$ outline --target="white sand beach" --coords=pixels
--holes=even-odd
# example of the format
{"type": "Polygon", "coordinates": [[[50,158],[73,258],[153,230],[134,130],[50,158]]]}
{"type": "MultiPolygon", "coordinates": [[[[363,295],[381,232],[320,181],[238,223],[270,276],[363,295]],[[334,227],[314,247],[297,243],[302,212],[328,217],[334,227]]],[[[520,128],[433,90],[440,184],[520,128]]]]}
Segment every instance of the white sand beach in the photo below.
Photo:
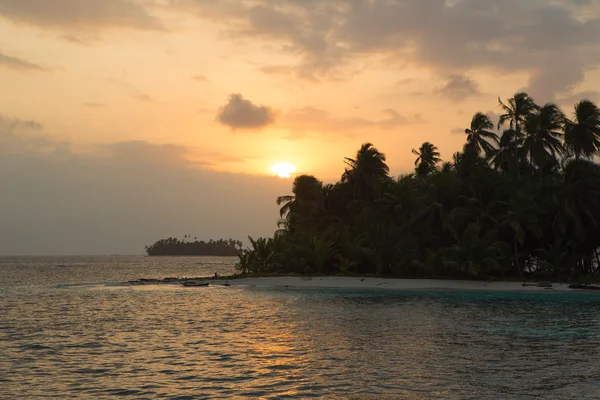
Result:
{"type": "MultiPolygon", "coordinates": [[[[261,288],[324,288],[347,289],[374,289],[397,290],[422,290],[491,291],[538,292],[560,291],[573,292],[592,292],[581,290],[569,289],[567,283],[553,283],[551,288],[531,286],[523,286],[523,282],[496,282],[452,280],[418,279],[396,279],[349,277],[250,277],[230,280],[226,282],[233,286],[241,286],[261,288]]],[[[217,285],[227,283],[223,280],[216,280],[209,283],[217,285]]]]}

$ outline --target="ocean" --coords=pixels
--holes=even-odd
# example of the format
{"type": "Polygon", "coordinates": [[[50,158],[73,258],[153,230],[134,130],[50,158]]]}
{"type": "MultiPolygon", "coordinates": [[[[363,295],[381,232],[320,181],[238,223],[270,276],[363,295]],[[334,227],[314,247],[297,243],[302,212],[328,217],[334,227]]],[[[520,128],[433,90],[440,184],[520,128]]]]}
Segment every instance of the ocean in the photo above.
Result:
{"type": "Polygon", "coordinates": [[[511,293],[422,291],[414,292],[232,287],[187,288],[179,285],[125,286],[117,283],[140,278],[186,277],[233,273],[236,258],[192,257],[161,258],[109,256],[105,257],[0,257],[0,399],[70,398],[195,399],[229,398],[435,399],[563,399],[600,398],[600,296],[595,294],[550,293],[511,293]]]}

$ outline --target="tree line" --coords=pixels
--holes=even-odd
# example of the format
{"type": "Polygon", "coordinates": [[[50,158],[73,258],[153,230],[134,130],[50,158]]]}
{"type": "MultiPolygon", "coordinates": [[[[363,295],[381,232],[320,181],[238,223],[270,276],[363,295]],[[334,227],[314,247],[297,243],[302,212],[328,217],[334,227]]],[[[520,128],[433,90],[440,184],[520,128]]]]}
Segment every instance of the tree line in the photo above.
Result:
{"type": "Polygon", "coordinates": [[[196,237],[192,242],[191,236],[185,235],[183,240],[176,238],[170,237],[166,239],[161,239],[149,246],[144,247],[148,256],[171,256],[175,255],[198,256],[234,256],[238,255],[242,248],[242,242],[231,239],[220,239],[215,241],[211,239],[207,242],[203,241],[198,241],[196,237]]]}
{"type": "Polygon", "coordinates": [[[427,142],[412,151],[416,157],[414,172],[396,178],[390,176],[385,155],[369,143],[363,144],[354,157],[345,159],[346,168],[339,182],[327,185],[309,174],[295,177],[291,195],[279,197],[280,213],[279,228],[272,238],[250,239],[250,246],[241,252],[237,268],[244,273],[266,273],[371,274],[402,277],[497,278],[504,279],[529,277],[567,280],[598,275],[600,264],[600,167],[592,160],[600,151],[600,110],[591,100],[583,100],[575,104],[573,112],[567,116],[553,103],[538,105],[527,93],[518,93],[505,102],[497,99],[502,112],[496,125],[486,114],[476,112],[465,132],[466,142],[462,150],[454,154],[451,161],[443,162],[435,145],[427,142]]]}

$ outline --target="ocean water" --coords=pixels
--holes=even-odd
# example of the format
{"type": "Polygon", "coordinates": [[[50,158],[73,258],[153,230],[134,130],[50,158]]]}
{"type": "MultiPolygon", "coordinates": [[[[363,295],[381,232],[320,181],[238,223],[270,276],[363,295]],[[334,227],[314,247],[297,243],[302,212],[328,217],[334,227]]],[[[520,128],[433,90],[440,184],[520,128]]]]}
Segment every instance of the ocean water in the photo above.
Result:
{"type": "Polygon", "coordinates": [[[160,398],[183,399],[225,398],[480,399],[600,399],[600,296],[594,294],[438,292],[399,292],[383,291],[264,289],[233,287],[186,288],[178,285],[138,286],[118,286],[113,283],[140,278],[209,275],[233,271],[234,258],[172,258],[112,257],[42,258],[0,259],[0,399],[28,398],[160,398]]]}

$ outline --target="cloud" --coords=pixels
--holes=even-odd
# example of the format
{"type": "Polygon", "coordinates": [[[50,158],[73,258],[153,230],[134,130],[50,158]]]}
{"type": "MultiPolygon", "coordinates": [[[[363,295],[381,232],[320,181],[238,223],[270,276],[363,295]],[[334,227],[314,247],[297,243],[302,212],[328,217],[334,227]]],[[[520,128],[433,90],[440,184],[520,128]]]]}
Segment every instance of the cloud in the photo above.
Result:
{"type": "Polygon", "coordinates": [[[106,144],[101,146],[103,149],[107,150],[109,155],[115,162],[119,163],[123,162],[128,163],[132,162],[137,165],[155,164],[182,167],[186,167],[194,164],[204,165],[204,162],[193,162],[189,160],[190,151],[187,147],[173,144],[152,144],[146,141],[140,140],[131,140],[106,144]]]}
{"type": "Polygon", "coordinates": [[[451,130],[451,133],[454,134],[465,134],[465,129],[463,128],[455,128],[451,130]]]}
{"type": "Polygon", "coordinates": [[[244,158],[232,156],[217,152],[195,152],[197,156],[205,162],[215,166],[220,164],[227,163],[245,163],[248,161],[244,158]]]}
{"type": "Polygon", "coordinates": [[[425,67],[440,75],[459,75],[475,70],[485,69],[502,75],[513,73],[530,75],[529,88],[543,97],[550,97],[567,90],[584,78],[583,72],[600,67],[600,19],[597,10],[592,9],[585,1],[509,0],[499,2],[495,0],[414,0],[394,1],[372,0],[260,0],[249,2],[230,0],[211,2],[203,0],[172,0],[170,4],[187,12],[193,12],[200,17],[221,21],[221,25],[234,38],[253,37],[279,46],[281,50],[298,57],[299,63],[293,66],[299,76],[329,78],[358,60],[372,56],[402,65],[425,67]],[[579,16],[586,10],[585,19],[579,16]]]}
{"type": "Polygon", "coordinates": [[[589,90],[587,91],[581,91],[571,92],[560,97],[556,99],[556,104],[560,106],[567,116],[567,117],[571,118],[572,116],[575,104],[585,99],[593,101],[597,103],[597,105],[600,100],[600,91],[589,90]]]}
{"type": "Polygon", "coordinates": [[[89,46],[92,41],[96,41],[101,40],[97,37],[87,37],[71,34],[62,34],[64,35],[60,35],[60,40],[61,39],[67,42],[79,45],[85,46],[89,46]]]}
{"type": "Polygon", "coordinates": [[[468,99],[481,94],[478,83],[467,76],[459,75],[450,75],[442,86],[434,90],[434,93],[438,93],[447,98],[454,101],[464,101],[468,99]]]}
{"type": "Polygon", "coordinates": [[[21,71],[45,71],[45,68],[37,64],[18,58],[10,56],[0,53],[0,65],[10,69],[21,71]]]}
{"type": "Polygon", "coordinates": [[[138,92],[133,95],[134,98],[140,101],[145,102],[153,102],[154,100],[152,97],[147,94],[142,92],[138,92]]]}
{"type": "Polygon", "coordinates": [[[24,120],[20,118],[13,117],[9,117],[2,114],[0,114],[0,129],[7,131],[12,131],[16,129],[22,128],[40,130],[38,129],[43,129],[43,125],[39,122],[34,120],[24,120]]]}
{"type": "Polygon", "coordinates": [[[195,74],[197,75],[192,76],[192,79],[199,82],[207,83],[209,82],[208,78],[204,75],[200,74],[195,74]]]}
{"type": "Polygon", "coordinates": [[[6,124],[17,127],[10,133],[0,128],[0,179],[3,189],[0,204],[0,254],[141,254],[145,246],[162,237],[177,236],[188,233],[204,238],[233,238],[244,240],[248,234],[254,237],[271,235],[276,228],[278,213],[274,198],[290,191],[290,182],[269,177],[218,172],[202,167],[227,156],[216,153],[199,153],[200,162],[194,159],[194,149],[172,144],[157,144],[144,141],[129,141],[98,145],[93,152],[83,154],[72,150],[69,142],[57,141],[39,132],[27,136],[21,132],[26,126],[39,124],[16,118],[3,117],[0,127],[6,124]],[[244,202],[239,201],[238,193],[244,193],[244,202]]]}
{"type": "Polygon", "coordinates": [[[108,1],[86,0],[0,0],[0,15],[17,23],[29,24],[45,28],[57,28],[69,30],[96,30],[106,28],[132,28],[150,30],[159,30],[163,28],[160,22],[149,14],[141,2],[130,0],[112,0],[108,1]]]}
{"type": "Polygon", "coordinates": [[[294,73],[294,68],[290,66],[281,65],[279,66],[264,66],[259,68],[259,71],[264,73],[264,74],[276,76],[281,76],[281,75],[285,76],[290,75],[294,73]]]}
{"type": "Polygon", "coordinates": [[[300,109],[292,110],[286,115],[284,123],[295,133],[292,137],[297,139],[309,132],[332,133],[352,134],[359,130],[376,129],[389,130],[400,126],[424,122],[419,114],[414,114],[409,116],[405,116],[392,109],[385,109],[381,112],[386,117],[379,119],[369,119],[357,117],[343,118],[336,118],[326,111],[311,107],[307,107],[300,109]]]}
{"type": "Polygon", "coordinates": [[[128,92],[129,92],[132,97],[137,100],[144,102],[153,102],[156,100],[133,84],[125,80],[114,78],[96,78],[106,82],[107,82],[128,92]]]}
{"type": "Polygon", "coordinates": [[[106,105],[102,103],[92,102],[87,102],[83,103],[86,107],[95,108],[106,108],[106,105]]]}
{"type": "Polygon", "coordinates": [[[404,78],[399,80],[398,80],[395,85],[399,87],[404,86],[409,84],[414,83],[417,81],[415,78],[404,78]]]}
{"type": "Polygon", "coordinates": [[[222,124],[230,127],[233,129],[260,129],[272,124],[275,120],[275,113],[270,107],[263,105],[256,105],[251,101],[246,99],[240,94],[230,94],[227,104],[220,109],[217,115],[217,120],[222,124]]]}

